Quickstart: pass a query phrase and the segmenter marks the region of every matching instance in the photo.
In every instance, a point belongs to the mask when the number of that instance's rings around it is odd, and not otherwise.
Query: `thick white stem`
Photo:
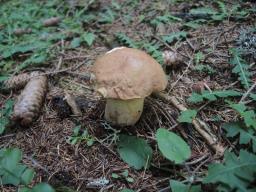
[[[135,124],[139,119],[142,113],[143,109],[144,101],[144,97],[139,99],[122,100],[116,99],[107,99],[107,101],[105,111],[105,119],[109,122],[114,125],[123,126],[130,126]]]

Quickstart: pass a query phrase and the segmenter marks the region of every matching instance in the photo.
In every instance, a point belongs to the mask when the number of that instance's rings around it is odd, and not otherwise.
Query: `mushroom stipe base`
[[[107,99],[105,111],[105,119],[113,125],[124,126],[130,126],[135,124],[139,119],[142,113],[143,109],[144,102],[144,98],[140,98],[138,99],[123,100],[117,99]]]

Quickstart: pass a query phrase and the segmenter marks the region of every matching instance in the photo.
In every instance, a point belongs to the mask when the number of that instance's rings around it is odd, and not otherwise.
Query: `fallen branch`
[[[192,124],[193,124],[195,129],[205,140],[210,147],[214,150],[216,154],[221,156],[224,154],[225,148],[218,143],[217,142],[217,138],[215,138],[212,136],[207,132],[205,130],[198,119],[194,118],[196,119],[192,120]],[[170,103],[175,106],[175,107],[181,111],[184,111],[188,109],[175,98],[175,97],[167,95],[168,94],[162,93],[155,93],[154,96],[166,102]]]

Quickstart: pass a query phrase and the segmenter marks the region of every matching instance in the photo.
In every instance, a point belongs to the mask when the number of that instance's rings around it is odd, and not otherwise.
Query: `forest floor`
[[[163,67],[168,77],[168,85],[164,92],[165,95],[176,99],[180,105],[197,112],[196,117],[199,122],[199,127],[209,135],[218,147],[238,153],[241,148],[237,138],[229,139],[222,125],[240,120],[245,118],[227,103],[226,96],[214,94],[215,99],[204,97],[201,102],[189,102],[188,99],[195,91],[197,100],[205,90],[211,93],[220,90],[230,90],[242,93],[247,108],[255,112],[255,94],[256,71],[255,58],[256,30],[255,25],[256,9],[254,1],[226,1],[222,3],[218,1],[145,1],[132,0],[100,1],[95,0],[87,1],[78,0],[60,1],[25,1],[12,0],[0,2],[0,54],[1,80],[8,76],[39,70],[48,75],[48,90],[39,117],[29,126],[23,127],[16,125],[6,129],[0,137],[0,148],[17,147],[23,152],[22,163],[34,169],[36,174],[32,183],[47,182],[58,191],[67,191],[72,189],[76,191],[119,191],[126,188],[136,191],[170,191],[170,180],[182,181],[183,183],[200,184],[207,173],[209,164],[223,161],[223,151],[210,146],[208,140],[198,132],[193,123],[186,123],[178,121],[181,111],[171,100],[151,96],[146,98],[143,113],[138,123],[134,126],[121,128],[109,125],[104,119],[105,101],[93,91],[87,75],[95,59],[115,47],[120,46],[134,47],[143,50],[155,58]],[[122,160],[117,150],[118,137],[120,133],[145,139],[154,151],[150,168],[137,170]],[[184,164],[176,165],[169,161],[160,153],[155,136],[158,128],[165,128],[182,137],[191,148],[191,156]],[[63,98],[67,92],[75,98],[82,112],[82,116],[75,116]],[[0,93],[0,105],[3,110],[7,100],[16,100],[21,90],[8,90]],[[234,72],[234,65],[231,60],[237,56],[247,63],[244,77],[241,72]],[[168,66],[162,55],[166,51],[172,51],[178,58],[176,63]],[[60,17],[57,23],[45,27],[41,22],[52,17]],[[0,192],[17,191],[17,187],[8,185],[0,185]],[[202,184],[202,191],[216,191],[216,185]],[[237,55],[232,52],[232,48],[243,50],[246,54]],[[230,102],[239,102],[241,97],[230,97]],[[67,141],[72,137],[77,137],[73,144]],[[95,181],[107,182],[95,187]],[[74,133],[75,126],[81,128],[79,133]],[[246,147],[251,151],[251,143],[247,142]],[[27,29],[19,34],[16,29]],[[80,136],[86,130],[86,136]],[[249,126],[255,127],[252,122]]]

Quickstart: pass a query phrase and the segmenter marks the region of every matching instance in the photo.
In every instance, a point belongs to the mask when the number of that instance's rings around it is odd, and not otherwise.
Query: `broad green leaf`
[[[21,183],[21,176],[26,169],[26,166],[22,165],[16,165],[12,167],[11,170],[5,169],[3,166],[2,168],[5,172],[2,178],[2,184],[11,184],[17,186]]]
[[[117,144],[118,149],[117,149],[119,154],[124,161],[136,169],[140,169],[144,167],[148,167],[150,164],[150,163],[152,156],[152,150],[151,148],[144,139],[135,137],[136,136],[120,135],[119,140]]]
[[[15,149],[1,149],[4,151],[2,155],[4,156],[0,157],[0,165],[5,169],[9,171],[13,171],[13,170],[19,162],[20,161],[22,156],[22,152],[17,148],[13,148]]]
[[[256,152],[256,137],[255,132],[252,128],[248,129],[246,129],[245,125],[240,122],[233,122],[231,123],[227,123],[223,124],[223,128],[225,129],[227,133],[226,136],[229,137],[234,137],[238,135],[239,135],[239,144],[250,144],[248,143],[252,142],[252,147],[254,152]]]
[[[174,133],[162,128],[159,128],[157,131],[156,136],[158,147],[162,153],[164,157],[165,157],[176,164],[180,164],[182,163],[190,157],[191,153],[190,147],[187,144],[182,138]]]
[[[37,184],[37,185],[33,187],[32,192],[55,192],[55,191],[49,184],[45,183],[41,183]]]
[[[27,168],[23,173],[21,176],[21,180],[23,184],[28,185],[30,184],[35,174],[35,171],[32,169]]]
[[[192,120],[196,117],[197,113],[197,111],[195,110],[191,110],[189,109],[185,111],[182,111],[180,116],[178,117],[178,121],[181,122],[192,123]]]
[[[174,180],[170,180],[170,184],[172,192],[200,192],[202,191],[200,185],[196,185],[194,186],[190,185],[186,185],[181,182]]]
[[[86,45],[91,46],[93,43],[95,39],[95,35],[92,33],[86,33],[83,35],[83,40],[88,44]]]
[[[253,154],[243,150],[240,150],[239,156],[237,156],[233,153],[226,151],[224,157],[224,162],[222,163],[213,163],[209,165],[208,170],[208,175],[204,178],[203,183],[212,183],[224,185],[231,187],[230,191],[234,191],[231,189],[237,189],[237,191],[246,192],[247,192],[247,190],[248,186],[252,184],[255,178],[256,170],[256,155]]]

